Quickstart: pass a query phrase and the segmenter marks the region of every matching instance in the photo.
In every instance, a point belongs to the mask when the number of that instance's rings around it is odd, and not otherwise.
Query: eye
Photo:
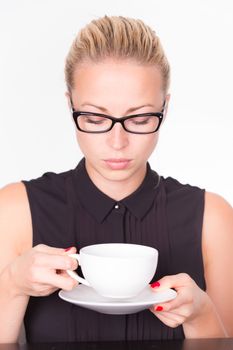
[[[85,116],[84,122],[89,124],[100,125],[104,123],[104,121],[105,123],[107,119],[103,117],[97,116]]]
[[[151,117],[145,116],[139,116],[131,119],[129,119],[129,122],[133,123],[135,125],[145,125],[149,123],[151,119]]]

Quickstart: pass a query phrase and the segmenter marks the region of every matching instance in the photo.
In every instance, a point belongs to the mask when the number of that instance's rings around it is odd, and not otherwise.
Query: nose
[[[116,150],[120,150],[124,148],[128,145],[129,141],[128,139],[128,135],[127,131],[124,130],[122,125],[120,123],[116,123],[110,131],[109,133],[108,142],[110,146]]]

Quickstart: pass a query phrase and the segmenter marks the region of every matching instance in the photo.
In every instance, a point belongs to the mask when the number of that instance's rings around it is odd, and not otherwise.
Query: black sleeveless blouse
[[[40,178],[27,181],[23,181],[26,187],[31,212],[33,231],[33,246],[42,243],[50,246],[66,248],[74,245],[78,250],[87,245],[99,243],[130,243],[141,244],[155,247],[159,252],[158,268],[152,282],[157,280],[164,276],[184,272],[188,273],[204,291],[205,283],[201,244],[203,214],[204,210],[204,190],[197,187],[182,184],[170,177],[166,178],[160,176],[147,165],[147,172],[143,182],[136,191],[121,201],[117,202],[100,191],[90,179],[86,171],[84,157],[75,169],[58,174],[50,172],[46,173]],[[84,341],[113,341],[179,339],[184,338],[183,327],[171,328],[165,325],[148,310],[128,315],[111,315],[103,314],[74,305],[60,299],[57,291],[48,297],[30,297],[24,320],[27,342],[61,342]],[[82,275],[79,267],[78,272]]]

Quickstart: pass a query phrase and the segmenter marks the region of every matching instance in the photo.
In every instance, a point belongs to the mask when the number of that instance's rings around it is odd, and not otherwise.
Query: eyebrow
[[[135,111],[144,107],[151,107],[155,108],[154,105],[150,104],[146,104],[144,105],[143,105],[135,107],[129,108],[126,112],[126,114],[131,113]],[[99,106],[89,103],[85,103],[81,104],[81,107],[85,106],[89,106],[97,108],[106,113],[108,113],[108,110],[106,108]]]

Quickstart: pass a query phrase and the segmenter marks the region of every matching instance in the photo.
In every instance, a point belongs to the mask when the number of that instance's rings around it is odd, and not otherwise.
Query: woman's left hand
[[[185,323],[194,321],[199,318],[209,309],[210,303],[210,299],[207,294],[201,289],[198,286],[194,281],[188,274],[184,273],[179,273],[181,274],[166,276],[151,285],[151,287],[155,293],[170,288],[176,289],[177,294],[176,298],[171,301],[154,306],[149,309],[155,315],[165,324],[170,327],[174,328],[180,325]]]

